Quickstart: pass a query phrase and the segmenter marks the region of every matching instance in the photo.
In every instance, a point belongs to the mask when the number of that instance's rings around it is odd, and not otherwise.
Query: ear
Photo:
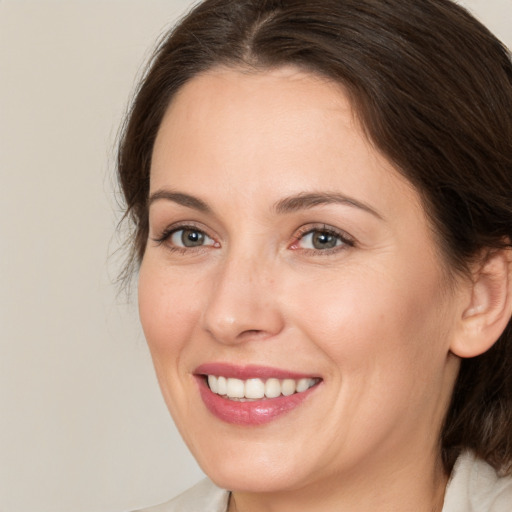
[[[489,251],[473,273],[473,278],[470,286],[469,303],[465,303],[460,323],[461,329],[453,339],[450,348],[452,353],[463,358],[475,357],[487,351],[497,340],[501,335],[511,319],[512,311],[512,249],[507,249]]]

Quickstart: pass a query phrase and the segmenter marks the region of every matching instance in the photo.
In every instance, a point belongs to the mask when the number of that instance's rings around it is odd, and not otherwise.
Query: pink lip
[[[229,378],[236,378],[244,380],[251,378],[269,379],[270,378],[284,379],[288,378],[292,379],[311,378],[315,378],[315,376],[269,367],[255,365],[237,366],[226,363],[207,363],[199,366],[194,372],[197,375],[208,375],[223,376]]]
[[[280,379],[289,378],[297,379],[310,377],[311,376],[266,367],[252,366],[239,367],[223,363],[208,363],[197,368],[195,372],[201,397],[208,410],[219,419],[227,423],[243,426],[252,426],[263,425],[300,406],[318,387],[317,384],[306,391],[288,396],[282,396],[271,399],[266,399],[243,402],[227,399],[212,392],[207,385],[204,375],[212,375],[243,379],[254,378],[276,378]]]

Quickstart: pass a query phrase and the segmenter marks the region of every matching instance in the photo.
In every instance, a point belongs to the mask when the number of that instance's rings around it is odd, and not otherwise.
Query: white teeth
[[[220,395],[226,395],[227,393],[227,382],[226,378],[221,376],[222,377],[218,377],[217,382],[217,389],[216,393]]]
[[[302,392],[306,390],[311,386],[309,382],[312,379],[302,378],[304,379],[300,379],[297,383],[296,390],[298,392]]]
[[[296,384],[295,380],[291,379],[285,379],[282,383],[281,387],[282,391],[281,391],[284,396],[289,396],[295,393],[296,389]]]
[[[253,379],[248,379],[245,383],[245,397],[251,399],[262,399],[265,395],[265,385],[261,379],[255,378]]]
[[[280,380],[276,378],[270,378],[265,381],[258,378],[249,379],[245,381],[240,379],[220,377],[208,375],[207,379],[210,390],[215,393],[222,396],[226,396],[231,399],[242,399],[256,400],[264,398],[276,398],[282,395],[288,396],[305,391],[317,383],[319,379],[303,378],[298,380],[290,379],[286,379]]]
[[[227,378],[227,388],[226,395],[232,398],[244,398],[245,394],[245,390],[244,381],[239,379],[231,378]]]
[[[208,384],[211,390],[215,393],[219,392],[218,391],[218,380],[215,376],[209,375],[208,378]]]
[[[268,398],[275,398],[281,395],[281,388],[280,381],[275,378],[271,378],[266,381],[265,386],[265,396]]]

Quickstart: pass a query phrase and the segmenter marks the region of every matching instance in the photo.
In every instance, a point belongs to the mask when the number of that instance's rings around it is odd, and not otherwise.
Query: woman
[[[447,0],[318,0],[207,0],[196,7],[161,44],[140,87],[128,119],[119,151],[119,175],[129,214],[134,222],[134,262],[139,264],[139,312],[164,398],[184,439],[210,480],[153,511],[366,511],[370,510],[459,512],[463,510],[512,511],[512,341],[510,320],[512,308],[512,67],[507,51],[488,31],[460,7]]]

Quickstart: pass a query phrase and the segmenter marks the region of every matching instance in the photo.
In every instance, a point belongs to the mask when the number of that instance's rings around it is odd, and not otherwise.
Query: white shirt
[[[512,512],[512,477],[500,477],[492,467],[470,453],[466,453],[457,460],[446,490],[444,505],[441,512]],[[226,512],[229,498],[229,492],[217,487],[208,479],[204,479],[193,487],[170,501],[154,507],[143,509],[137,512]]]

